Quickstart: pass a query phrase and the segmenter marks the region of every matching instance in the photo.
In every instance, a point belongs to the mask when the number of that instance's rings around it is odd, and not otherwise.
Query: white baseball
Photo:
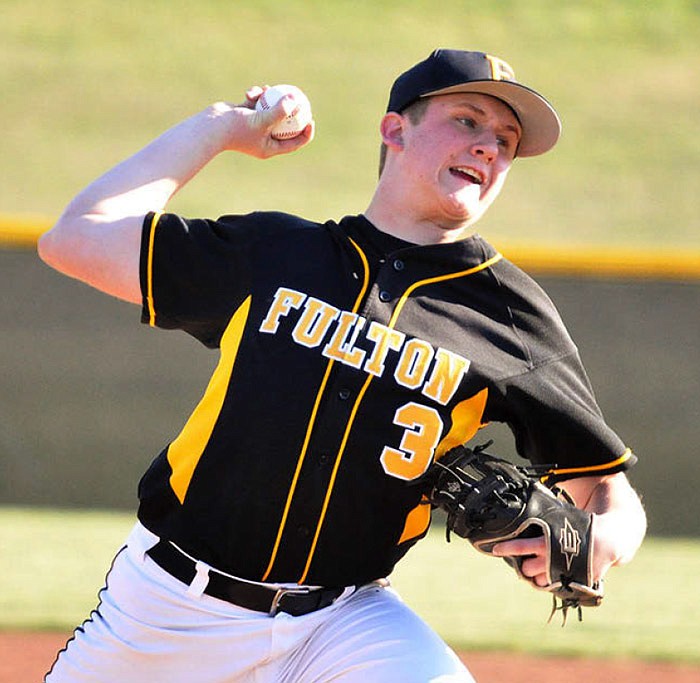
[[[256,102],[256,111],[266,111],[273,107],[283,97],[288,94],[292,94],[297,104],[296,110],[273,128],[271,132],[272,137],[276,139],[286,139],[295,137],[301,133],[312,120],[311,105],[305,94],[297,86],[281,84],[267,88]]]

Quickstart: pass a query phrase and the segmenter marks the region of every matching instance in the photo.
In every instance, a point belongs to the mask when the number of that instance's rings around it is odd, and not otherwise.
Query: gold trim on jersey
[[[400,313],[408,298],[418,287],[474,274],[490,267],[504,258],[501,253],[498,253],[477,266],[459,272],[442,275],[413,283],[404,293],[399,301],[393,314],[387,326],[393,328]]]
[[[154,251],[155,231],[159,220],[164,212],[157,212],[153,215],[150,226],[147,260],[147,301],[149,316],[149,325],[154,327],[156,323],[156,316],[153,292],[153,257]]]
[[[171,467],[170,485],[182,505],[196,468],[208,443],[222,408],[251,306],[251,299],[249,295],[234,314],[228,324],[220,343],[220,359],[202,398],[178,436],[168,447],[167,457]]]
[[[398,545],[416,538],[420,536],[426,532],[430,524],[431,518],[431,506],[427,496],[422,496],[420,503],[407,514],[404,529],[398,543]]]
[[[435,452],[435,459],[438,459],[453,448],[467,442],[475,436],[479,429],[485,426],[482,421],[488,397],[488,387],[473,396],[457,404],[451,414],[451,427],[447,435],[440,441]]]
[[[297,582],[304,584],[309,571],[327,512],[336,478],[349,436],[360,405],[375,375],[370,373],[359,393],[352,410],[338,452],[325,498],[303,574]],[[409,297],[417,288],[438,282],[468,276],[489,268],[503,258],[501,254],[497,254],[477,266],[465,270],[434,277],[418,281],[409,286],[399,300],[387,326],[388,328],[393,329],[401,312]],[[386,337],[381,343],[388,343]]]
[[[603,474],[607,471],[613,470],[628,461],[633,455],[631,449],[627,448],[621,456],[610,462],[602,464],[568,468],[554,469],[550,470],[542,479],[545,483],[549,479],[555,477],[559,480],[566,478],[566,475],[581,476]]]
[[[331,358],[328,363],[318,391],[310,417],[305,437],[289,491],[273,548],[268,565],[261,580],[266,581],[270,574],[275,563],[293,499],[316,421],[317,416],[323,394],[324,394],[331,371],[336,361]],[[350,242],[358,253],[362,262],[364,271],[362,287],[353,305],[352,313],[356,314],[366,293],[369,286],[369,264],[365,255],[355,241],[349,238]],[[304,583],[302,578],[298,583]]]

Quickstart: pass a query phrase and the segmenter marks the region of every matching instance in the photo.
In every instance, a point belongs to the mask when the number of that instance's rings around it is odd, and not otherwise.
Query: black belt
[[[331,605],[344,591],[344,588],[320,588],[296,587],[288,589],[284,588],[279,589],[246,582],[223,574],[211,568],[208,573],[208,582],[203,592],[208,595],[250,610],[267,613],[273,617],[279,610],[294,616],[300,616]],[[185,584],[190,585],[197,574],[195,562],[181,552],[168,541],[161,540],[146,552],[164,571]]]

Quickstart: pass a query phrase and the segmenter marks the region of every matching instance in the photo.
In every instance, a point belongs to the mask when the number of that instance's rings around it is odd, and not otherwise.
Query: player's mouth
[[[450,172],[454,175],[472,184],[481,185],[485,182],[485,175],[481,172],[471,167],[461,166],[454,166],[450,168]]]

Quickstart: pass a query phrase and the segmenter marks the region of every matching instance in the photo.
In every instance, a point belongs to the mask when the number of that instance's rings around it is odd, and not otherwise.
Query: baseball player
[[[277,141],[269,132],[297,106],[290,95],[264,113],[254,107],[263,89],[251,87],[240,105],[217,103],[179,124],[81,191],[38,245],[46,263],[105,292],[140,305],[144,324],[186,331],[221,356],[204,395],[178,436],[157,456],[139,483],[138,523],[115,558],[96,609],[62,650],[46,680],[51,683],[85,681],[175,682],[472,681],[469,672],[440,638],[399,599],[387,580],[395,565],[428,530],[431,512],[416,481],[452,446],[468,441],[489,421],[508,423],[520,453],[534,463],[551,463],[578,505],[594,513],[594,576],[632,558],[646,531],[643,508],[623,473],[636,459],[602,417],[573,343],[546,293],[474,231],[474,225],[498,195],[515,158],[540,155],[554,146],[560,134],[559,116],[542,96],[518,82],[508,63],[484,53],[442,49],[405,72],[394,82],[381,125],[382,171],[366,212],[321,224],[275,211],[223,216],[217,220],[189,219],[164,212],[169,199],[219,153],[233,151],[262,158],[297,151],[314,138],[313,121],[295,138]],[[543,538],[504,541],[496,550],[502,556],[523,557],[522,574],[542,586],[547,553]]]

